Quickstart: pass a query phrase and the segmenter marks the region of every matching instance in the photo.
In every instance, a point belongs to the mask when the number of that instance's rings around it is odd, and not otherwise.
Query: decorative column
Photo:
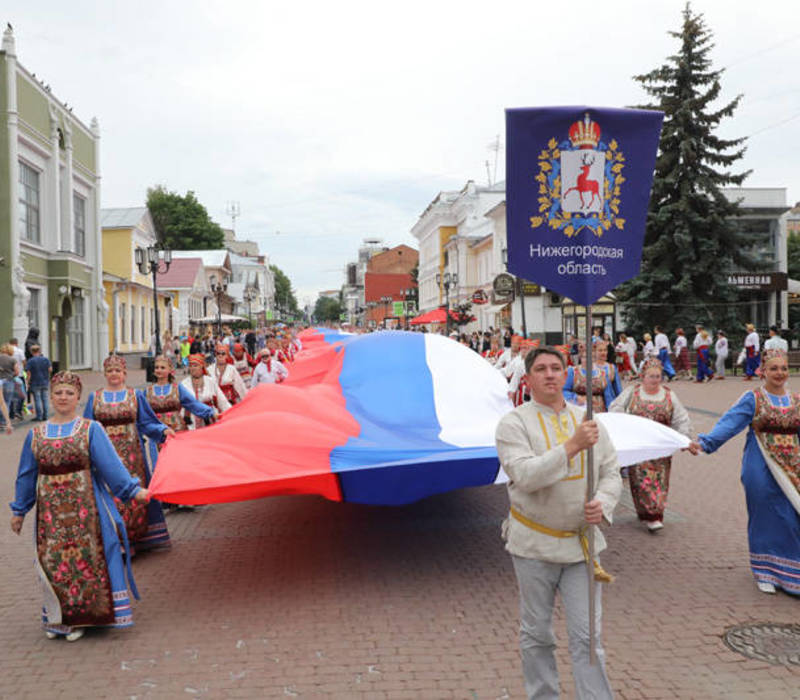
[[[109,331],[108,327],[109,307],[105,300],[105,292],[103,284],[103,246],[101,219],[100,133],[98,119],[94,117],[90,125],[93,137],[94,151],[95,173],[93,196],[93,209],[92,224],[95,235],[94,256],[94,262],[92,274],[92,287],[87,315],[91,319],[89,324],[92,329],[93,344],[91,361],[93,370],[101,370],[103,361],[109,352]],[[88,259],[90,239],[87,239],[87,257]],[[116,304],[115,306],[114,323],[117,324]],[[115,332],[115,350],[118,345]]]
[[[64,169],[60,188],[61,198],[61,249],[65,251],[75,251],[73,209],[73,152],[72,129],[68,115],[65,114],[62,129],[64,141]]]
[[[7,122],[9,165],[9,207],[7,223],[9,227],[9,255],[8,266],[10,270],[13,305],[13,317],[11,331],[13,335],[21,340],[27,336],[28,324],[27,314],[30,297],[30,293],[24,283],[25,273],[20,254],[19,209],[18,123],[17,88],[17,67],[15,45],[13,31],[9,26],[3,34],[2,47],[6,55],[6,91],[8,103]]]

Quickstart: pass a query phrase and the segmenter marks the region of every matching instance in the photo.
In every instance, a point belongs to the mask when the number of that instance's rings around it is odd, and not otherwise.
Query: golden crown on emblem
[[[591,120],[588,113],[585,113],[584,120],[573,123],[570,128],[568,134],[569,139],[574,147],[585,149],[595,148],[598,144],[600,139],[601,130],[597,123]]]

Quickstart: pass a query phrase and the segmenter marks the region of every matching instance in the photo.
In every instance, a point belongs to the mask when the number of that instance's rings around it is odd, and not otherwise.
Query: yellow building
[[[103,282],[105,297],[109,310],[109,353],[140,356],[150,351],[156,326],[155,322],[152,274],[142,275],[136,263],[135,252],[137,248],[145,249],[156,244],[156,233],[150,213],[146,207],[101,209],[101,223],[103,242]],[[158,291],[159,326],[162,338],[167,334],[173,335],[170,293]]]

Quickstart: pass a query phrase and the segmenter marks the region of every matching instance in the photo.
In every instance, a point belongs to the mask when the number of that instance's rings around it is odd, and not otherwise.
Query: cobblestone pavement
[[[491,486],[445,494],[404,508],[380,508],[331,503],[316,497],[286,497],[208,507],[168,515],[173,551],[140,555],[133,563],[142,598],[135,608],[134,629],[90,632],[78,643],[46,640],[37,621],[40,599],[32,568],[31,517],[18,538],[5,526],[0,530],[1,558],[0,696],[9,698],[78,697],[150,698],[235,697],[443,698],[519,698],[523,695],[517,639],[517,593],[511,564],[498,535],[507,504],[504,488]],[[744,497],[739,481],[742,435],[713,456],[675,458],[666,527],[652,536],[636,520],[627,495],[619,507],[602,564],[618,578],[604,592],[604,634],[610,678],[619,698],[800,698],[800,667],[778,666],[746,659],[725,647],[721,637],[728,626],[755,621],[785,623],[800,621],[800,599],[758,593],[748,567]],[[708,385],[672,384],[690,409],[696,430],[706,430],[748,385],[733,379]],[[4,456],[0,495],[11,501],[17,459],[28,425],[23,424],[1,442]],[[564,698],[573,696],[562,616],[556,618]],[[87,391],[100,386],[100,376],[86,373]],[[143,382],[142,372],[131,372],[131,384]]]

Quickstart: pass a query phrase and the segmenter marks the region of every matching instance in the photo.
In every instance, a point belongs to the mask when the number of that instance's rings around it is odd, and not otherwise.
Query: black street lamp
[[[414,299],[415,297],[416,288],[410,287],[412,288],[405,288],[402,290],[403,298],[404,312],[405,330],[409,330],[409,317],[408,300],[409,298]]]
[[[221,327],[221,303],[222,297],[226,294],[228,285],[224,282],[216,283],[216,276],[212,275],[210,279],[210,289],[215,298],[217,306],[217,334],[218,338],[222,334]]]
[[[449,337],[450,329],[450,315],[449,296],[451,287],[456,287],[458,281],[458,277],[457,273],[446,272],[443,277],[440,273],[436,273],[436,282],[440,287],[444,287],[446,298],[446,302],[445,306],[446,310],[446,333]]]
[[[135,250],[135,261],[142,275],[151,274],[153,283],[153,297],[155,324],[155,357],[159,356],[161,352],[160,324],[157,291],[157,274],[160,272],[165,275],[171,264],[171,249],[159,249],[154,246],[149,246],[146,248],[137,247]],[[164,265],[163,272],[160,268],[162,261]]]

